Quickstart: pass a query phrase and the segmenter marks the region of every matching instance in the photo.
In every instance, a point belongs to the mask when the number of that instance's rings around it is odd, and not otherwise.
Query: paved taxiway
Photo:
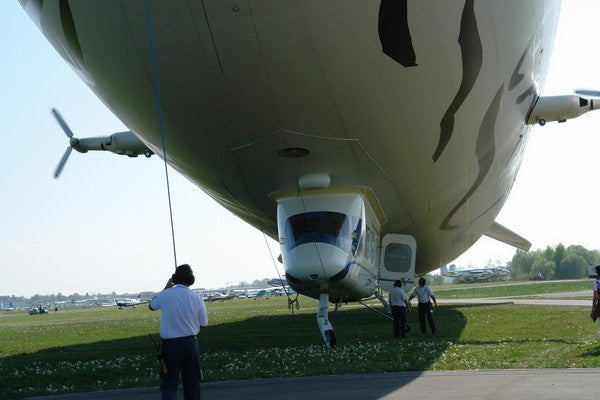
[[[597,387],[594,383],[600,378],[600,369],[543,369],[537,370],[436,371],[351,375],[253,380],[210,383],[202,385],[202,399],[207,400],[225,399],[232,400],[270,399],[299,400],[376,400],[394,400],[398,399],[425,400],[437,399],[450,400],[499,400],[532,399],[558,400],[571,399],[589,399],[597,396]],[[84,399],[101,400],[157,400],[161,398],[157,388],[141,388],[128,390],[98,392],[75,395],[41,397],[36,399],[52,400],[59,399],[80,400]]]

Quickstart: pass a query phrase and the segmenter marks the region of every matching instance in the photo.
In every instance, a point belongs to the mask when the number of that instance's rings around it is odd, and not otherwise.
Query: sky
[[[134,293],[161,289],[174,270],[174,260],[163,162],[159,157],[132,159],[106,152],[72,153],[60,178],[55,180],[52,175],[69,142],[50,114],[50,108],[57,107],[77,137],[102,136],[127,129],[79,79],[51,46],[15,0],[0,2],[0,12],[4,21],[0,26],[0,115],[2,123],[0,134],[5,150],[0,158],[0,295],[30,296],[36,294]],[[591,249],[600,249],[599,225],[600,173],[600,110],[562,124],[552,123],[533,129],[519,174],[508,201],[495,220],[531,241],[533,249],[549,246],[579,244]],[[192,183],[169,170],[178,263],[189,263],[194,269],[197,283],[193,287],[217,288],[240,282],[283,275],[283,266],[272,259],[280,254],[278,244],[219,206]],[[600,5],[598,0],[569,0],[564,3],[544,95],[570,94],[577,88],[600,89],[600,54],[594,41]],[[490,261],[504,263],[513,257],[515,248],[484,237],[454,262],[460,267],[483,267]]]

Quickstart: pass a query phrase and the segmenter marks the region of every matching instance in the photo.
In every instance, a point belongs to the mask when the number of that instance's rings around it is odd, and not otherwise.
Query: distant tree
[[[583,277],[587,275],[587,267],[590,265],[596,265],[600,264],[600,250],[589,250],[580,245],[572,245],[567,248],[561,242],[555,247],[548,246],[543,251],[540,249],[533,251],[527,252],[517,249],[512,259],[507,263],[507,267],[511,272],[512,279],[526,279],[541,273],[544,279],[575,279]],[[540,260],[551,262],[552,264],[545,263]]]
[[[569,254],[561,261],[560,266],[556,266],[556,270],[555,279],[578,279],[586,276],[587,270],[587,263],[584,257],[576,254]]]
[[[540,273],[544,280],[552,279],[555,274],[555,265],[554,261],[549,261],[544,258],[546,257],[538,257],[534,262],[531,268],[530,273],[530,277],[536,276]]]
[[[509,268],[511,272],[512,277],[517,280],[529,278],[532,266],[535,260],[536,256],[535,252],[528,252],[518,249],[512,259],[510,263]]]
[[[579,245],[572,245],[567,248],[570,254],[578,255],[584,258],[587,265],[596,265],[600,264],[600,250],[589,250]]]
[[[559,243],[554,251],[553,261],[554,261],[556,267],[557,275],[560,268],[560,266],[563,259],[568,255],[568,251],[562,243]]]
[[[74,303],[78,300],[80,299],[80,295],[78,293],[74,293],[68,296],[68,300],[72,303]]]
[[[427,274],[423,277],[425,278],[428,285],[438,285],[443,284],[444,280],[443,276],[439,274]]]
[[[544,258],[548,261],[554,261],[555,251],[552,247],[548,246],[544,251],[543,254]]]
[[[267,286],[267,282],[271,279],[267,278],[265,278],[261,280],[257,279],[252,282],[251,286],[258,287],[262,287]]]

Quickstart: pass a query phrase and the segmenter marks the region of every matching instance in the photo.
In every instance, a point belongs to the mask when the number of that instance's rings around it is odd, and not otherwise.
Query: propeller
[[[69,145],[63,155],[54,173],[54,178],[57,179],[61,173],[70,155],[72,150],[79,144],[79,139],[74,137],[73,133],[58,111],[57,109],[53,108],[51,111],[54,117],[55,118],[65,134],[69,139]]]
[[[72,150],[72,147],[68,146],[66,150],[57,167],[54,173],[54,178],[57,179],[62,171],[62,170],[68,159]]]

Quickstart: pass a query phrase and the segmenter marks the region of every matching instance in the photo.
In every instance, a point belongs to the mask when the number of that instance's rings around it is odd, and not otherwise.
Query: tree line
[[[507,262],[507,267],[511,272],[511,277],[516,280],[532,279],[539,278],[546,280],[559,279],[577,279],[587,277],[588,269],[590,265],[594,266],[600,264],[600,250],[589,250],[582,246],[578,245],[572,245],[566,248],[561,242],[557,246],[553,247],[548,246],[545,250],[540,249],[526,252],[522,250],[517,250],[511,261]]]

